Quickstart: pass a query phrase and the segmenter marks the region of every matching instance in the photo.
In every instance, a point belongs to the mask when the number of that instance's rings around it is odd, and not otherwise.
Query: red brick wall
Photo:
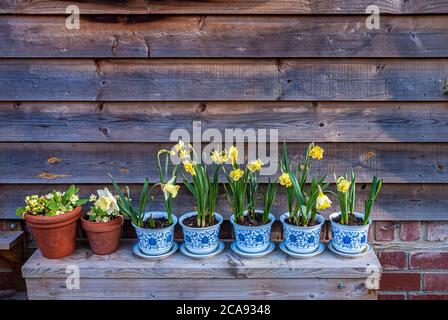
[[[373,227],[371,238],[383,268],[383,273],[380,285],[380,299],[439,299],[448,300],[448,222],[422,222],[413,221],[409,222],[376,222]]]

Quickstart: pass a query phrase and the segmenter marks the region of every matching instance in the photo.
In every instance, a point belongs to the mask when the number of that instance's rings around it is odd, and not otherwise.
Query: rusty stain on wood
[[[365,152],[364,159],[366,161],[367,161],[376,156],[375,152],[371,151],[370,151],[366,153]]]
[[[125,174],[128,174],[129,173],[129,169],[127,168],[121,167],[123,168],[118,169],[121,170],[119,171]]]
[[[47,161],[47,162],[51,164],[61,162],[62,160],[60,158],[56,157],[49,157]]]
[[[68,177],[70,175],[62,174],[57,174],[46,172],[42,172],[42,173],[36,176],[37,177],[43,179],[50,180],[54,180],[58,178]]]

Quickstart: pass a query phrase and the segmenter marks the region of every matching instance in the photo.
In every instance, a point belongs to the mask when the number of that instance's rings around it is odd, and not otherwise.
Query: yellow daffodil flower
[[[119,208],[116,199],[110,192],[107,188],[102,189],[104,190],[97,190],[98,195],[99,197],[95,204],[95,206],[106,212],[110,215],[114,212],[119,210]]]
[[[228,161],[228,156],[226,151],[225,150],[220,152],[221,151],[213,150],[211,154],[211,159],[214,163],[218,164],[222,164]]]
[[[313,159],[316,159],[321,160],[323,158],[324,150],[324,149],[318,146],[314,146],[310,151],[309,154]]]
[[[158,156],[159,156],[163,153],[167,153],[171,155],[175,155],[176,153],[174,151],[165,149],[162,149],[158,151]]]
[[[332,202],[331,201],[322,191],[320,191],[317,199],[316,206],[317,210],[323,210],[328,208],[331,207]]]
[[[184,162],[183,160],[184,169],[193,176],[197,175],[194,167],[195,162],[190,162],[189,160],[185,160]]]
[[[185,144],[184,143],[182,140],[178,140],[180,141],[175,145],[175,148],[176,152],[179,152],[184,149]]]
[[[287,188],[291,187],[292,185],[292,183],[290,177],[288,173],[284,173],[279,177],[279,181],[281,185],[286,187]]]
[[[168,184],[162,184],[162,190],[164,194],[165,199],[168,199],[170,195],[174,199],[177,195],[180,188],[180,186],[179,185],[175,185],[171,183],[166,183]]]
[[[229,175],[234,181],[238,181],[244,174],[244,171],[238,168],[239,169],[232,170],[229,174]]]
[[[180,150],[178,154],[179,158],[181,158],[183,160],[189,159],[189,152],[187,150],[183,149],[181,150]]]
[[[348,192],[349,188],[350,188],[351,182],[350,182],[344,178],[343,177],[339,177],[337,180],[337,190],[340,192],[344,193]]]
[[[252,161],[248,164],[248,168],[251,172],[255,172],[260,171],[263,165],[263,162],[259,159]]]
[[[233,164],[237,163],[238,155],[238,150],[235,146],[231,146],[233,147],[230,147],[228,154],[229,154],[229,157],[232,163]]]

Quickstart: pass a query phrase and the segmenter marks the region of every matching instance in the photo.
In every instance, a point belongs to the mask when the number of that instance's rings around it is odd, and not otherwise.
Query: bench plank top
[[[17,242],[20,238],[23,233],[23,231],[0,231],[0,250],[10,250]]]
[[[319,255],[309,259],[294,259],[285,254],[277,247],[273,253],[261,258],[251,259],[241,257],[229,249],[229,243],[226,244],[226,249],[215,257],[209,259],[199,260],[184,256],[178,251],[166,259],[153,261],[135,256],[131,250],[136,241],[121,241],[119,250],[112,254],[104,256],[94,255],[85,243],[79,244],[76,252],[70,256],[62,259],[45,259],[38,249],[22,268],[24,278],[66,278],[68,273],[73,272],[66,268],[72,266],[78,266],[81,278],[131,279],[135,278],[158,279],[189,279],[193,278],[197,279],[274,278],[367,278],[372,269],[381,273],[381,266],[374,252],[359,258],[352,259],[340,257],[330,252],[327,248]]]

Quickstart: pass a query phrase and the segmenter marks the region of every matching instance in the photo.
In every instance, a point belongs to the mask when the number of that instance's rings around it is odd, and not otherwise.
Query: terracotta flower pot
[[[91,250],[98,255],[105,255],[110,254],[114,252],[118,249],[122,225],[124,220],[122,216],[120,216],[108,222],[93,222],[89,221],[84,217],[82,217],[81,222],[83,228],[86,232]]]
[[[76,247],[77,221],[81,215],[82,207],[78,206],[73,210],[64,214],[56,216],[36,216],[28,214],[25,214],[25,220],[29,225],[36,240],[43,256],[50,259],[56,259],[65,257],[70,255],[75,251]]]

